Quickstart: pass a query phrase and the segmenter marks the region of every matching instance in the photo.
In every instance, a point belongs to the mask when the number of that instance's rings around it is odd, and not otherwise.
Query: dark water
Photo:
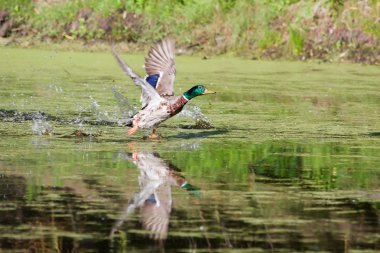
[[[0,194],[1,249],[55,250],[64,252],[73,251],[159,251],[173,252],[193,250],[197,252],[234,249],[251,249],[248,251],[313,251],[346,252],[353,248],[359,251],[379,250],[379,174],[377,170],[380,161],[377,152],[369,153],[365,158],[348,146],[332,143],[321,144],[316,147],[307,144],[280,142],[275,144],[263,143],[244,145],[235,142],[221,144],[185,142],[168,147],[164,141],[150,145],[145,143],[106,143],[87,140],[41,140],[36,137],[24,137],[14,142],[10,136],[1,142],[2,150],[18,149],[17,154],[10,155],[1,163]]]
[[[126,96],[134,98],[130,102],[138,105],[138,93],[131,84],[121,85],[124,79],[113,59],[106,54],[57,53],[14,49],[0,49],[9,59],[0,61],[0,137],[0,252],[292,252],[378,252],[380,248],[380,117],[379,68],[354,65],[323,65],[311,63],[274,63],[219,59],[204,61],[193,58],[178,58],[178,66],[184,66],[181,83],[197,78],[218,92],[214,97],[205,97],[194,101],[211,122],[212,129],[197,129],[193,119],[178,117],[162,125],[157,131],[163,136],[158,142],[142,137],[148,133],[141,132],[135,136],[126,136],[127,127],[117,124],[123,112],[119,110],[121,101],[112,92],[113,85]],[[134,63],[143,56],[130,56]]]

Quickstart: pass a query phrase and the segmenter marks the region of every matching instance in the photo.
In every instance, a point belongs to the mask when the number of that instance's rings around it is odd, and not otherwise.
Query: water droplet
[[[32,131],[37,135],[48,135],[52,134],[53,130],[53,127],[46,121],[46,117],[41,113],[39,112],[32,115],[33,124],[32,125]]]

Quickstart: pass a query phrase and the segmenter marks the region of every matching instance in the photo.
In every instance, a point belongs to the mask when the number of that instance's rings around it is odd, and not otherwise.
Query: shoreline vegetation
[[[36,47],[54,45],[63,48],[101,50],[109,50],[109,44],[114,40],[124,51],[133,52],[146,50],[152,43],[166,36],[171,36],[176,40],[179,54],[201,54],[206,58],[217,55],[231,55],[248,59],[277,59],[304,60],[313,59],[337,62],[357,62],[380,65],[380,2],[376,0],[309,0],[177,0],[16,0],[0,0],[0,45],[7,46]]]

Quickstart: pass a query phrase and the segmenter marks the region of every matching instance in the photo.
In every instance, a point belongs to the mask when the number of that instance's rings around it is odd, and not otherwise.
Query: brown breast
[[[169,112],[171,116],[173,116],[179,113],[187,102],[188,102],[188,100],[182,96],[180,96],[172,102],[169,106]]]

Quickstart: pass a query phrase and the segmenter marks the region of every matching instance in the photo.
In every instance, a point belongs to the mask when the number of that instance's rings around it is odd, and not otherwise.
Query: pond
[[[163,123],[157,130],[161,138],[155,141],[146,138],[147,132],[141,131],[131,136],[127,135],[128,127],[122,126],[121,121],[131,106],[139,107],[139,90],[125,77],[110,53],[52,51],[33,49],[0,48],[0,252],[11,252],[185,252],[379,252],[380,246],[380,68],[375,66],[310,62],[278,62],[255,61],[224,57],[203,60],[199,57],[180,56],[176,58],[177,74],[175,91],[178,95],[197,83],[204,84],[217,94],[195,98],[187,115],[179,115]],[[138,72],[142,74],[143,56],[122,54],[123,58]],[[207,123],[207,127],[199,127],[199,117]]]

